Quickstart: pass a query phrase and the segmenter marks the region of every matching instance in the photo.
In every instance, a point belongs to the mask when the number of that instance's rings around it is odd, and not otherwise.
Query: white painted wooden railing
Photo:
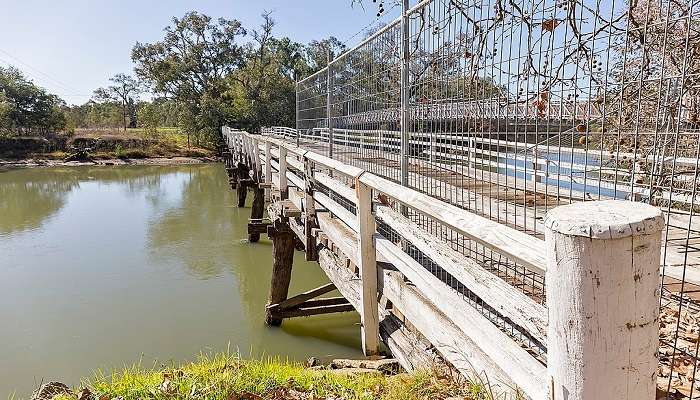
[[[361,316],[363,349],[368,355],[378,351],[378,279],[382,282],[381,291],[448,362],[465,374],[485,373],[492,379],[516,385],[530,398],[579,400],[655,398],[658,336],[659,258],[664,217],[656,207],[625,201],[584,202],[556,208],[546,216],[546,241],[541,240],[355,167],[306,149],[288,141],[288,132],[267,131],[263,136],[223,128],[223,135],[235,160],[252,164],[265,181],[272,184],[302,210],[316,210],[309,203],[318,204],[343,223],[343,229],[320,217],[319,226],[344,254],[359,268],[362,285],[361,302],[357,308]],[[533,271],[546,276],[547,302],[545,308],[468,258],[391,207],[373,202],[373,194],[383,194],[400,204]],[[547,366],[543,364],[471,306],[462,295],[437,278],[395,244],[376,232],[375,221],[380,221],[390,227],[487,304],[547,347]],[[378,257],[390,263],[413,285],[419,295],[401,288],[388,272],[377,268]],[[357,214],[352,213],[324,193],[306,189],[309,181],[317,182],[357,207]]]

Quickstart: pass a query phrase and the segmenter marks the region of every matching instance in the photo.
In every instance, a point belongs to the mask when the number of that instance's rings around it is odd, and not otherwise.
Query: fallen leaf
[[[549,19],[551,20],[546,20],[542,22],[542,29],[546,31],[551,32],[558,26],[559,22],[557,19]]]
[[[174,391],[174,386],[169,378],[165,377],[163,381],[159,387],[160,390],[166,393],[170,393]]]
[[[84,388],[80,390],[77,395],[77,400],[86,400],[90,399],[92,395],[91,391],[87,388]]]

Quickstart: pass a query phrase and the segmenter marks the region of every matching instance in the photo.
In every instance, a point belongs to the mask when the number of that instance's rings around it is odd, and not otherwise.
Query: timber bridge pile
[[[656,392],[661,236],[664,220],[660,209],[649,205],[624,201],[585,202],[556,208],[547,215],[547,242],[364,170],[322,155],[324,144],[311,140],[289,140],[277,135],[258,135],[222,128],[227,147],[222,151],[232,187],[238,189],[239,207],[244,205],[249,188],[254,192],[248,238],[254,242],[265,232],[272,238],[274,259],[266,322],[278,326],[286,318],[355,310],[361,315],[362,346],[366,355],[376,355],[382,342],[406,369],[428,368],[439,360],[469,377],[486,377],[496,390],[516,397],[516,391],[534,399],[560,398],[579,399],[627,398],[654,398]],[[306,259],[318,261],[331,283],[291,297],[287,289],[292,275],[292,256],[295,248],[305,250]],[[524,272],[514,276],[497,276],[491,260]],[[546,275],[547,297],[533,286]],[[468,247],[478,246],[488,258],[471,256]],[[337,289],[343,297],[318,298]]]

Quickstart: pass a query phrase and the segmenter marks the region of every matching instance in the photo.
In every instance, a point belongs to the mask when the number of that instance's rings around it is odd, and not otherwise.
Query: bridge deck
[[[358,273],[363,263],[358,238],[358,185],[364,185],[380,194],[375,205],[377,221],[376,254],[379,271],[379,332],[383,340],[407,368],[415,368],[440,358],[465,374],[487,371],[489,376],[504,387],[520,387],[533,398],[539,398],[547,390],[545,376],[547,310],[545,306],[544,273],[545,269],[542,218],[549,209],[576,200],[579,194],[553,192],[547,186],[482,169],[442,164],[413,157],[409,164],[409,189],[396,184],[401,173],[397,154],[376,149],[339,145],[334,146],[332,159],[324,157],[329,151],[327,143],[308,139],[291,140],[238,133],[227,136],[232,152],[239,155],[238,162],[250,165],[252,177],[275,198],[284,198],[296,207],[288,222],[293,232],[308,246],[309,231],[320,246],[318,261],[334,285],[354,308],[362,313],[366,302],[361,295],[364,283]],[[700,301],[700,290],[694,272],[678,275],[677,264],[667,263],[663,306],[665,310],[683,310],[687,317],[688,300]],[[673,348],[684,362],[695,362],[691,348],[680,348],[675,338],[661,334],[662,347]],[[311,210],[317,210],[317,228],[307,230]],[[668,249],[678,258],[681,249],[671,244]],[[409,207],[404,213],[395,212],[404,205]],[[670,229],[669,239],[679,234]]]
[[[468,166],[459,167],[412,157],[409,162],[409,186],[437,198],[539,238],[544,238],[543,216],[552,208],[585,198],[585,194],[566,191],[554,186],[528,181],[522,179]],[[682,290],[686,298],[700,303],[700,236],[694,237],[700,229],[697,222],[691,228],[692,236],[688,236],[689,228],[686,220],[667,224],[665,252],[662,256],[662,263],[665,267],[665,295],[681,293],[679,282],[684,282]],[[377,150],[367,149],[335,143],[333,151],[334,157],[347,163],[396,181],[400,180],[400,164],[398,154]],[[481,256],[481,260],[491,271],[543,303],[543,279],[532,272],[519,270],[511,265],[503,265],[487,258],[476,249],[464,249],[458,238],[451,237],[447,231],[440,235],[457,249],[470,251],[470,256]],[[328,155],[329,143],[315,140],[301,139],[297,143],[302,148]],[[670,220],[679,217],[671,215]]]

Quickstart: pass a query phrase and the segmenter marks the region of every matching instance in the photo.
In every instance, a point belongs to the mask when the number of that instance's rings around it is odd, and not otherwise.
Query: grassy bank
[[[306,399],[310,400],[335,399],[382,399],[389,400],[442,399],[451,398],[476,400],[491,398],[483,386],[456,380],[451,376],[440,374],[434,371],[386,376],[379,373],[354,373],[350,370],[309,369],[300,364],[274,361],[246,361],[234,356],[221,354],[214,356],[202,356],[198,361],[178,366],[149,369],[134,367],[108,374],[98,372],[93,378],[84,381],[81,387],[89,390],[90,395],[77,389],[78,398],[108,399],[119,398],[124,400],[137,399],[184,399],[199,398],[228,400],[287,399]],[[75,395],[63,395],[62,400],[75,399]]]
[[[28,159],[43,160],[64,160],[79,151],[85,150],[90,159],[96,160],[117,159],[135,159],[184,157],[201,158],[214,156],[214,152],[210,149],[198,146],[188,141],[187,135],[181,132],[176,128],[160,128],[154,132],[146,132],[140,129],[118,130],[95,130],[87,129],[77,130],[73,135],[61,135],[44,138],[40,137],[10,137],[0,140],[0,159],[11,160],[24,160]]]

